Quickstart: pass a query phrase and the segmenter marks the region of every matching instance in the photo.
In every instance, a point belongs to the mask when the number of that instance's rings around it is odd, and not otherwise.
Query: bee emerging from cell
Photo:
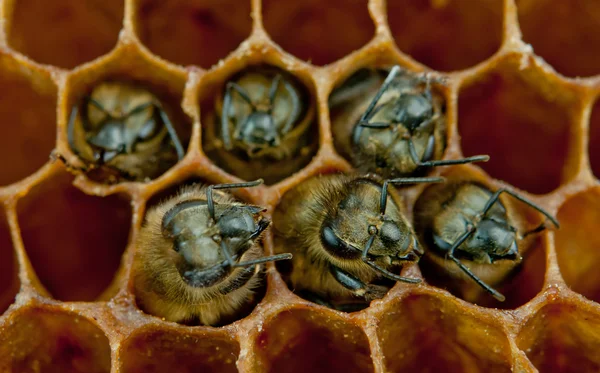
[[[389,185],[441,182],[442,178],[406,178],[382,180],[375,176],[350,176],[337,174],[315,177],[304,182],[285,194],[274,214],[276,251],[290,250],[295,254],[290,268],[282,270],[293,290],[316,302],[340,309],[365,308],[371,300],[383,297],[392,285],[397,281],[419,284],[420,279],[405,277],[396,274],[405,264],[417,262],[423,253],[409,222],[405,217],[401,202]]]
[[[194,186],[183,188],[179,194],[150,210],[137,240],[137,249],[133,267],[135,292],[138,303],[147,313],[176,322],[193,322],[197,320],[204,325],[218,325],[230,320],[243,308],[253,301],[255,291],[261,280],[262,264],[269,261],[285,260],[293,257],[288,253],[264,257],[262,248],[257,242],[264,230],[270,225],[270,221],[261,215],[263,208],[234,201],[224,189],[252,187],[259,185],[262,179],[254,182],[205,186]]]
[[[425,262],[434,266],[434,272],[440,271],[452,280],[461,282],[465,289],[459,289],[469,300],[477,298],[466,294],[471,294],[469,281],[473,281],[499,301],[504,301],[506,297],[490,286],[501,283],[522,260],[519,248],[519,242],[528,236],[546,230],[546,223],[542,222],[536,227],[520,234],[516,226],[515,208],[507,201],[502,201],[501,196],[509,196],[543,214],[555,227],[559,227],[558,221],[542,208],[524,197],[507,189],[500,189],[494,192],[483,185],[473,181],[454,180],[443,185],[428,187],[419,198],[415,206],[415,227],[421,240],[426,246]]]
[[[373,172],[388,178],[414,176],[431,167],[443,166],[487,161],[490,157],[483,155],[451,160],[440,160],[445,149],[446,135],[444,101],[439,97],[432,94],[431,83],[442,81],[427,75],[418,75],[394,65],[382,82],[382,72],[363,69],[356,73],[332,93],[329,102],[332,113],[334,133],[339,150],[351,159],[354,166],[363,173]]]
[[[216,111],[212,125],[208,125],[204,143],[205,149],[211,158],[215,158],[220,166],[239,177],[249,179],[259,176],[263,177],[268,183],[275,182],[293,173],[308,163],[314,154],[318,140],[317,136],[309,131],[314,122],[315,114],[314,104],[304,86],[294,77],[282,70],[268,66],[261,66],[245,70],[232,77],[224,86],[222,94],[218,95],[214,106]]]
[[[145,89],[128,83],[118,82],[106,82],[98,85],[72,109],[67,128],[67,137],[70,148],[84,164],[83,168],[69,165],[62,155],[53,153],[53,157],[62,160],[72,170],[86,173],[90,176],[104,181],[113,182],[124,180],[129,181],[145,181],[159,176],[183,157],[185,152],[179,136],[157,97]]]

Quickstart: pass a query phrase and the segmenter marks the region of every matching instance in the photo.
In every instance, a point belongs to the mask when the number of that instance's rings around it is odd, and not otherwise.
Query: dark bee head
[[[224,146],[227,150],[238,148],[246,152],[249,157],[257,156],[265,149],[278,147],[282,142],[282,138],[290,132],[303,115],[303,100],[305,93],[300,91],[299,85],[289,75],[271,70],[265,69],[261,70],[244,72],[226,84],[221,115],[221,135]]]
[[[508,194],[540,212],[558,228],[558,222],[550,214],[529,200],[507,189],[500,189],[494,192],[475,182],[455,182],[446,186],[435,187],[423,194],[417,203],[417,230],[424,233],[424,241],[430,245],[435,255],[454,261],[470,278],[500,301],[504,301],[504,296],[485,283],[460,261],[467,260],[481,264],[491,264],[500,260],[522,261],[517,242],[525,236],[547,229],[544,221],[537,227],[522,234],[513,226],[506,207],[499,198],[502,193]]]
[[[509,222],[505,206],[499,200],[486,209],[486,205],[492,196],[492,192],[474,183],[458,190],[455,197],[456,204],[460,204],[461,210],[457,210],[454,214],[448,216],[445,222],[438,220],[438,224],[444,224],[440,227],[434,228],[432,239],[436,247],[443,252],[448,252],[459,238],[466,233],[470,232],[469,236],[454,251],[455,257],[467,259],[482,263],[492,263],[497,260],[503,259],[514,260],[520,260],[517,244],[517,230]]]
[[[163,236],[173,240],[173,250],[182,256],[183,260],[178,268],[183,278],[189,285],[197,287],[206,287],[211,286],[227,277],[233,268],[250,266],[274,260],[289,259],[292,255],[286,254],[252,260],[242,260],[243,255],[271,222],[260,215],[264,209],[259,207],[246,205],[238,203],[233,204],[215,204],[212,195],[214,189],[226,189],[255,186],[260,184],[262,180],[256,182],[233,184],[224,184],[214,185],[207,188],[206,199],[186,200],[175,205],[163,216],[162,225]]]
[[[84,97],[80,110],[79,105],[73,107],[68,126],[68,138],[71,149],[79,155],[88,154],[90,159],[86,159],[94,166],[109,165],[118,168],[117,164],[128,162],[112,162],[118,157],[136,156],[136,153],[142,153],[147,157],[155,156],[165,147],[165,139],[170,139],[179,159],[183,158],[184,151],[180,141],[172,125],[155,96],[144,89],[123,83],[102,83],[93,89],[89,96]],[[89,148],[89,152],[85,152],[76,145],[75,124],[79,118],[84,134],[85,142]],[[122,173],[126,175],[134,170],[121,169]],[[131,161],[130,164],[140,163]]]
[[[347,185],[345,196],[327,218],[323,221],[320,232],[320,237],[323,248],[332,256],[340,260],[361,260],[387,277],[399,281],[414,282],[418,281],[397,276],[385,269],[405,263],[418,261],[423,252],[419,246],[412,229],[400,209],[388,194],[387,189],[389,183],[424,182],[440,182],[440,178],[405,179],[386,180],[383,185],[367,178],[360,178],[352,181]]]
[[[487,160],[488,156],[479,156],[456,160],[442,161],[432,159],[440,157],[444,148],[444,136],[445,130],[442,104],[432,96],[430,85],[432,79],[428,76],[417,76],[401,71],[400,66],[394,66],[365,111],[354,127],[352,135],[353,161],[357,167],[366,172],[375,172],[385,177],[407,176],[413,174],[420,168],[456,164],[460,164]]]

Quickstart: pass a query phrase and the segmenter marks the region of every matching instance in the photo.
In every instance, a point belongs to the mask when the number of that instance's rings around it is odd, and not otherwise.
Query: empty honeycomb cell
[[[240,349],[238,343],[221,334],[183,331],[183,330],[146,329],[138,331],[129,337],[123,344],[121,348],[121,373],[158,373],[162,372],[183,373],[201,372],[206,373],[237,373],[236,364]]]
[[[288,52],[301,59],[316,65],[325,65],[333,62],[364,46],[374,35],[374,26],[369,14],[366,0],[335,0],[323,2],[317,0],[301,1],[266,0],[262,2],[264,27],[273,40]]]
[[[384,357],[385,371],[394,372],[510,372],[512,360],[508,338],[495,322],[473,312],[467,311],[455,301],[448,298],[440,298],[425,294],[412,294],[400,301],[395,301],[387,305],[386,310],[378,325],[377,332]]]
[[[20,286],[20,282],[18,276],[18,265],[14,251],[10,232],[10,228],[7,223],[3,209],[0,213],[0,315],[13,303]]]
[[[131,209],[129,200],[119,195],[104,197],[96,197],[85,194],[71,184],[73,177],[61,169],[51,177],[33,188],[24,199],[19,200],[17,208],[19,223],[25,249],[40,281],[55,298],[65,301],[91,301],[97,298],[110,284],[119,266],[122,254],[127,244],[131,218]]]
[[[268,372],[287,372],[292,373],[299,372],[373,372],[373,364],[371,360],[368,341],[363,331],[359,328],[329,313],[319,312],[309,309],[298,308],[282,312],[271,320],[265,322],[260,333],[257,338],[256,356],[253,371]]]
[[[600,73],[600,37],[598,33],[600,26],[600,4],[592,0],[579,0],[560,2],[549,0],[516,0],[519,23],[523,36],[524,41],[531,44],[536,54],[542,57],[556,69],[559,73],[573,77],[579,76],[583,77],[595,75]]]
[[[595,301],[600,303],[600,274],[598,270],[600,263],[600,237],[589,232],[600,225],[600,187],[576,195],[569,200],[559,209],[558,218],[561,223],[561,228],[555,233],[557,256],[562,276],[567,284],[575,291]]]
[[[600,370],[600,356],[598,352],[600,348],[600,315],[596,312],[565,302],[558,302],[551,304],[547,304],[529,319],[519,334],[516,342],[519,348],[525,352],[530,360],[540,372],[554,372],[558,373],[579,372],[596,372]]]
[[[0,158],[5,160],[0,168],[0,185],[7,185],[18,181],[30,175],[47,162],[50,153],[55,144],[57,88],[48,75],[36,70],[30,70],[22,66],[8,56],[0,56],[0,85],[7,92],[0,101],[0,116],[2,135],[0,142]]]
[[[19,373],[109,373],[111,353],[108,338],[95,324],[78,315],[52,309],[46,309],[39,307],[28,307],[20,310],[11,316],[11,322],[0,326],[0,371]]]
[[[318,149],[319,136],[318,119],[315,98],[315,88],[305,76],[306,71],[287,71],[283,68],[265,63],[254,63],[235,71],[220,70],[205,76],[199,92],[202,130],[202,149],[214,163],[227,172],[244,180],[263,178],[266,184],[275,184],[305,167],[315,155]],[[225,121],[221,119],[226,116],[230,119]]]
[[[503,22],[503,0],[487,0],[474,2],[469,0],[387,0],[387,17],[392,35],[400,49],[418,61],[436,70],[449,71],[465,69],[484,61],[498,50],[502,42]]]
[[[233,0],[218,1],[212,0],[193,0],[164,2],[149,0],[138,1],[135,11],[135,30],[142,43],[159,56],[180,65],[197,65],[205,68],[209,68],[237,48],[240,43],[250,35],[252,25],[250,0],[237,1]]]
[[[589,127],[590,125],[589,141],[588,148],[589,160],[592,171],[596,177],[596,178],[600,179],[600,101],[597,101],[593,108],[592,114],[590,120]]]
[[[459,93],[458,114],[458,124],[463,152],[467,156],[479,154],[488,154],[491,158],[488,162],[479,164],[490,175],[532,193],[539,194],[547,193],[558,187],[565,176],[566,160],[569,149],[571,129],[577,126],[575,115],[575,103],[571,92],[553,84],[540,82],[544,77],[529,69],[520,70],[516,64],[504,63],[462,86]]]
[[[10,47],[41,63],[53,65],[64,68],[73,68],[107,53],[115,46],[122,26],[124,6],[124,1],[120,0],[103,1],[99,0],[86,1],[68,0],[47,1],[43,0],[12,0],[5,2],[6,12],[10,17],[6,25],[7,39]]]

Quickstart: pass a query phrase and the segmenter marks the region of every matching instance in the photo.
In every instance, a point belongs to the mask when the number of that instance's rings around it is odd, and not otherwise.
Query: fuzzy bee
[[[264,257],[262,247],[256,242],[271,222],[261,215],[263,208],[235,202],[231,196],[220,190],[258,186],[263,180],[245,183],[213,185],[206,187],[196,185],[182,189],[179,194],[150,210],[137,240],[137,250],[134,262],[134,287],[137,301],[146,312],[176,322],[189,322],[197,320],[203,325],[217,325],[234,316],[243,306],[252,301],[253,294],[260,281],[261,264],[270,261],[290,259],[292,254],[286,254]]]
[[[332,93],[329,103],[332,112],[334,132],[338,148],[350,158],[354,166],[361,172],[373,172],[388,178],[415,176],[430,167],[443,166],[485,161],[489,160],[488,156],[482,155],[452,160],[440,160],[444,151],[446,134],[444,104],[442,100],[431,92],[431,82],[435,79],[427,75],[418,75],[394,66],[383,81],[383,72],[363,69],[358,71]]]
[[[520,234],[515,226],[516,217],[510,201],[502,201],[501,196],[508,195],[541,213],[558,228],[559,224],[555,218],[536,204],[514,192],[506,189],[499,189],[494,192],[478,182],[454,180],[442,185],[428,187],[419,198],[415,206],[415,227],[421,241],[426,247],[425,261],[432,263],[438,271],[446,271],[452,279],[464,281],[473,281],[499,301],[504,301],[506,297],[488,285],[500,283],[522,260],[518,242],[530,235],[546,229],[545,222],[530,230]],[[450,270],[452,262],[457,265],[459,271]]]
[[[210,158],[216,158],[219,165],[226,170],[244,179],[251,179],[259,175],[270,183],[278,180],[298,170],[309,162],[318,142],[316,136],[308,130],[314,125],[315,106],[307,91],[298,80],[286,72],[271,66],[257,66],[243,71],[231,78],[224,86],[222,94],[217,95],[215,106],[216,116],[204,122],[215,121],[207,126],[207,133],[204,137],[204,146]],[[264,173],[267,166],[274,166],[269,170],[274,174]]]
[[[394,192],[387,189],[390,184],[406,184],[440,182],[442,178],[404,178],[381,181],[374,176],[351,176],[337,174],[315,177],[304,182],[284,195],[274,214],[276,251],[289,250],[294,253],[289,281],[294,290],[306,295],[309,299],[329,306],[366,302],[383,297],[395,281],[418,283],[419,279],[403,277],[395,274],[404,264],[417,262],[423,253],[409,222],[405,217],[401,202]]]
[[[68,142],[71,149],[84,163],[84,167],[67,166],[75,171],[96,174],[102,179],[114,182],[122,180],[133,181],[142,181],[157,177],[184,157],[184,149],[177,133],[157,97],[147,90],[132,84],[121,82],[106,82],[98,85],[79,104],[74,106],[69,119],[67,131]],[[53,157],[67,163],[63,156],[55,153]]]

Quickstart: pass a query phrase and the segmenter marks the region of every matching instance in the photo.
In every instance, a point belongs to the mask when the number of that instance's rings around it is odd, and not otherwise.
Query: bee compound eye
[[[323,225],[321,232],[321,242],[326,251],[335,256],[340,258],[351,259],[360,256],[360,250],[354,248],[341,239],[334,231],[329,225]]]

